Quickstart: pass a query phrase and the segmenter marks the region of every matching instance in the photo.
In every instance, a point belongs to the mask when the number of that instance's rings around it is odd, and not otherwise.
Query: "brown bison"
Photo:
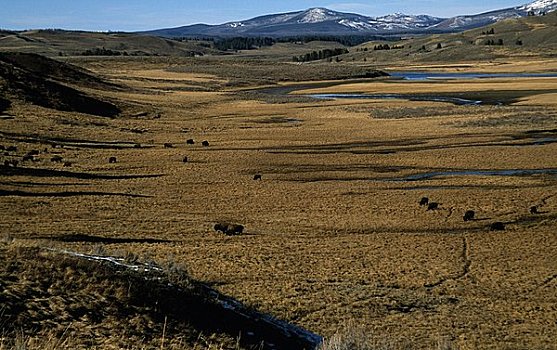
[[[205,140],[206,141],[202,141],[202,146],[207,147],[209,146],[209,142]]]
[[[193,139],[188,139],[186,142],[186,144],[192,145],[196,143],[195,142]]]
[[[474,219],[475,213],[473,210],[467,210],[464,215],[463,218],[464,221],[470,221]]]
[[[113,156],[109,158],[109,163],[115,163],[117,162],[117,158]]]
[[[59,163],[62,162],[63,158],[62,156],[56,155],[57,156],[53,156],[50,160],[51,162],[55,162]]]
[[[430,202],[428,205],[427,210],[437,210],[439,207],[439,203],[435,202]]]
[[[259,174],[255,174],[253,178],[253,180],[262,180],[262,176]]]
[[[169,143],[164,143],[164,148],[172,148],[174,147],[173,144]]]
[[[533,206],[531,207],[530,208],[530,213],[533,214],[538,214],[540,213],[537,206]]]
[[[12,166],[10,167],[17,167],[19,163],[18,160],[5,160],[4,162],[4,166],[8,167]]]
[[[186,156],[184,156],[183,161],[183,163],[187,163],[188,161],[188,157]]]
[[[225,222],[221,222],[214,225],[214,230],[218,232],[221,232],[229,236],[242,234],[244,229],[244,226],[239,224],[234,224]]]
[[[420,206],[423,206],[428,205],[429,201],[428,197],[422,197],[419,203]]]
[[[505,230],[505,224],[502,222],[493,222],[490,226],[490,230],[493,231],[500,231]]]

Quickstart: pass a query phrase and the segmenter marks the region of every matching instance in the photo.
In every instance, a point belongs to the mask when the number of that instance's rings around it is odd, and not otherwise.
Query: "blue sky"
[[[0,0],[0,28],[13,30],[44,28],[56,28],[100,31],[117,30],[130,31],[173,27],[197,23],[218,24],[230,21],[249,19],[260,15],[300,10],[312,7],[325,7],[333,10],[357,13],[372,16],[378,16],[396,12],[412,14],[428,14],[441,17],[448,17],[464,14],[474,14],[491,10],[521,5],[529,0],[489,0],[446,0],[442,1],[424,0],[380,0],[347,0],[261,0],[257,1],[221,0],[208,1],[176,0]]]

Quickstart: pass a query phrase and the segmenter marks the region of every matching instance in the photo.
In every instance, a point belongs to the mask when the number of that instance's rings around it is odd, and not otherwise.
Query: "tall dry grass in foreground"
[[[344,327],[331,337],[323,341],[318,350],[390,350],[413,349],[417,349],[410,339],[402,343],[386,338],[379,340],[373,339],[365,329],[354,322],[350,322],[344,326]],[[432,349],[439,350],[457,350],[458,348],[448,339],[440,337],[435,345]]]
[[[201,334],[198,339],[192,344],[181,342],[168,344],[161,336],[160,342],[160,346],[156,346],[149,344],[141,344],[130,342],[125,347],[103,346],[89,346],[79,341],[66,336],[58,338],[53,334],[42,337],[34,337],[21,335],[17,335],[14,339],[0,337],[0,350],[89,350],[103,350],[108,348],[113,349],[140,350],[154,349],[167,350],[242,350],[238,339],[235,347],[231,348],[229,344],[224,344],[215,339],[216,335],[204,336]]]

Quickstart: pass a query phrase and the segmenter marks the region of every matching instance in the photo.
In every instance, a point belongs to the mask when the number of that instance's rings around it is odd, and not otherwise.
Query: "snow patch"
[[[526,11],[544,12],[552,11],[557,9],[557,0],[538,0],[531,3],[522,6],[518,8],[518,9]]]
[[[299,20],[298,19],[298,23],[318,23],[323,22],[327,20],[335,19],[336,18],[335,13],[328,10],[324,8],[314,8],[307,10],[304,16]]]

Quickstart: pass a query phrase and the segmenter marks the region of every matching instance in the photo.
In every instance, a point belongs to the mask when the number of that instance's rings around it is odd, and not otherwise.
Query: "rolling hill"
[[[0,31],[0,51],[14,51],[41,54],[47,56],[77,56],[91,54],[104,50],[104,54],[138,56],[179,56],[188,57],[216,52],[206,42],[198,41],[186,41],[182,42],[153,36],[119,33],[106,33],[60,30],[31,30],[22,32],[8,31]]]

